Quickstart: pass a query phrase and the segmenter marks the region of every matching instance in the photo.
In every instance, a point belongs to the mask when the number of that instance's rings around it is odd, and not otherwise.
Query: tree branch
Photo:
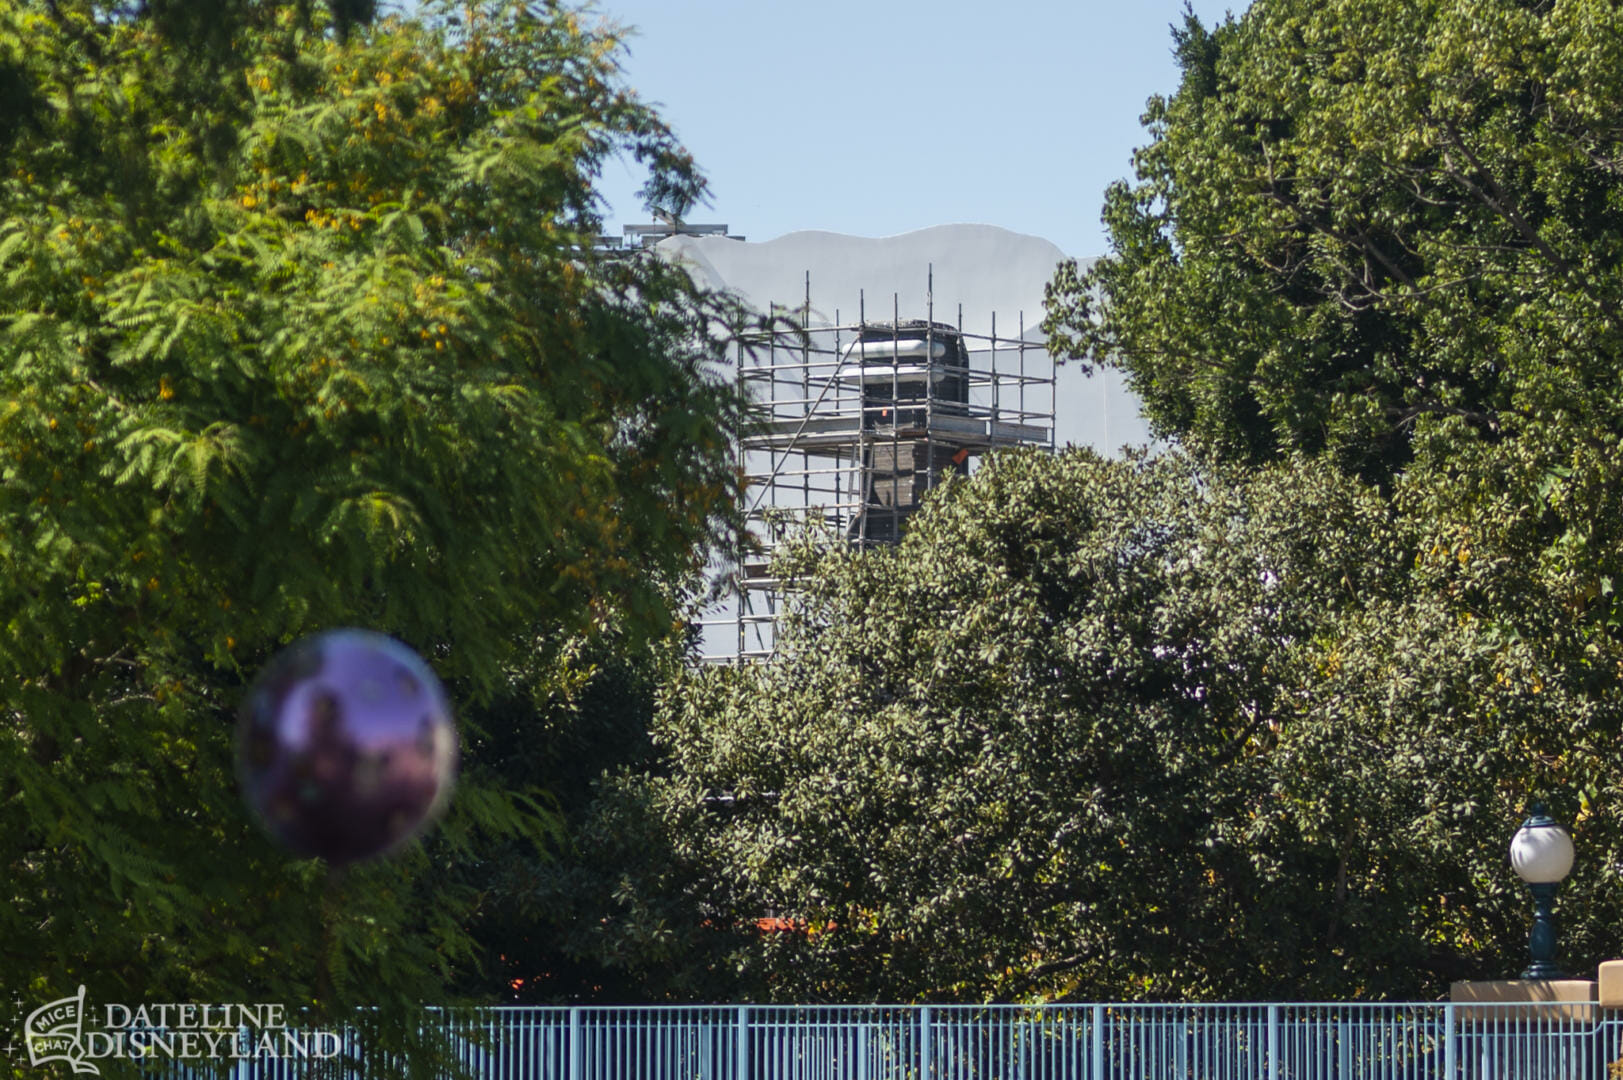
[[[1497,415],[1480,411],[1444,405],[1434,402],[1427,402],[1404,407],[1390,406],[1384,411],[1387,416],[1395,418],[1395,427],[1400,428],[1411,426],[1419,416],[1427,414],[1449,415],[1461,417],[1487,428],[1496,436],[1500,434],[1500,424]]]
[[[1513,205],[1509,195],[1475,154],[1469,148],[1459,130],[1451,119],[1437,121],[1455,150],[1482,179],[1480,186],[1458,167],[1447,147],[1443,152],[1447,175],[1511,225],[1521,237],[1559,272],[1597,303],[1610,322],[1617,322],[1618,312],[1609,299],[1595,291],[1587,277],[1560,255]]]

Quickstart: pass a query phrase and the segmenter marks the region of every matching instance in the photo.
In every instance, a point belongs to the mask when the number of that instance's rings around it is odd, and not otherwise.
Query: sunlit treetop
[[[1299,452],[1326,458],[1397,493],[1408,508],[1446,520],[1444,547],[1469,533],[1478,558],[1530,560],[1562,579],[1572,613],[1622,626],[1610,600],[1623,569],[1623,521],[1614,493],[1623,485],[1623,129],[1614,104],[1623,92],[1623,10],[1606,0],[1257,0],[1241,15],[1209,29],[1190,15],[1174,40],[1184,75],[1175,94],[1150,100],[1133,180],[1112,186],[1103,208],[1113,252],[1086,272],[1066,266],[1052,285],[1046,326],[1056,353],[1124,369],[1158,430],[1233,460],[1257,463]]]
[[[0,46],[24,88],[0,182],[0,331],[6,346],[8,494],[29,520],[16,531],[117,594],[152,609],[186,611],[204,597],[219,611],[211,653],[229,636],[252,647],[344,611],[405,632],[447,637],[499,656],[489,633],[518,614],[603,618],[618,607],[653,616],[661,578],[684,569],[717,524],[733,482],[723,449],[728,393],[703,377],[711,325],[737,316],[652,260],[601,260],[591,249],[601,226],[593,183],[607,157],[623,151],[646,160],[659,184],[697,194],[699,179],[667,128],[616,79],[615,39],[560,9],[493,4],[429,8],[427,23],[385,19],[340,40],[295,6],[250,6],[229,62],[191,64],[168,46],[158,16],[95,20],[93,11],[0,4]]]
[[[319,877],[276,852],[247,818],[231,779],[230,722],[245,681],[284,642],[330,626],[366,626],[419,650],[453,689],[469,750],[456,804],[432,839],[470,867],[479,836],[539,836],[546,822],[480,767],[479,703],[528,694],[570,663],[575,643],[608,632],[629,645],[671,631],[678,597],[730,515],[739,488],[726,441],[739,405],[715,366],[742,314],[661,260],[600,256],[596,176],[617,153],[643,161],[658,193],[697,197],[702,182],[667,126],[621,82],[613,33],[557,4],[425,4],[421,19],[359,19],[324,5],[155,3],[141,9],[0,0],[0,613],[0,988],[71,987],[95,971],[97,993],[113,1000],[419,1001],[436,998],[473,951],[467,933],[479,889],[431,875],[422,851],[373,868],[342,906],[321,902]]]

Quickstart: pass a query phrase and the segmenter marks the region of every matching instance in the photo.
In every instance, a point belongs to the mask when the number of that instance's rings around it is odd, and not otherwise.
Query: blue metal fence
[[[1449,1004],[1228,1004],[988,1006],[749,1006],[521,1007],[430,1012],[446,1028],[461,1064],[473,1075],[491,1080],[1603,1080],[1623,1074],[1623,1032],[1623,1012],[1603,1011],[1593,1003]],[[286,1060],[238,1062],[232,1080],[297,1080],[309,1063]]]
[[[1607,1080],[1609,1065],[1623,1058],[1623,1016],[1585,1003],[1540,1005],[1284,1003],[1201,1005],[899,1006],[765,1006],[498,1008],[448,1016],[466,1064],[477,1075],[498,1080],[1524,1080]]]

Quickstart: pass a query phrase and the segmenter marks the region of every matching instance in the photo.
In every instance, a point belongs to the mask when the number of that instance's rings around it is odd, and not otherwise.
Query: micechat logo
[[[343,1037],[336,1031],[306,1028],[289,1019],[285,1005],[270,1003],[199,1004],[174,1002],[135,1004],[107,1003],[93,1015],[86,1002],[86,987],[81,985],[75,995],[48,1002],[26,1015],[21,1031],[31,1067],[56,1062],[67,1064],[75,1074],[101,1075],[97,1061],[122,1058],[133,1062],[206,1060],[327,1059],[342,1053]],[[2,1050],[8,1056],[17,1048],[12,1044]]]
[[[24,1024],[24,1039],[32,1066],[58,1061],[68,1063],[75,1073],[99,1074],[99,1068],[86,1060],[83,1034],[85,986],[81,985],[76,995],[48,1003],[30,1013]]]

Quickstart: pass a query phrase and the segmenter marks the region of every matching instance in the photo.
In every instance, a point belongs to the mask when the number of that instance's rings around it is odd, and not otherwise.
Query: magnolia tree
[[[1613,703],[1623,659],[1616,585],[1623,567],[1622,453],[1623,428],[1619,145],[1623,132],[1610,105],[1623,87],[1622,15],[1607,2],[1261,0],[1211,30],[1190,16],[1174,37],[1184,74],[1175,95],[1150,101],[1135,178],[1108,191],[1104,213],[1113,251],[1085,273],[1064,266],[1050,289],[1047,325],[1057,356],[1123,369],[1160,432],[1223,460],[1250,466],[1304,454],[1376,483],[1413,541],[1415,604],[1361,630],[1332,655],[1348,700],[1369,702],[1406,661],[1374,646],[1400,633],[1464,673],[1486,654],[1528,660],[1478,673],[1468,699],[1486,702],[1501,692],[1531,693],[1556,727],[1523,747],[1545,764],[1541,787],[1565,800],[1593,872],[1612,882],[1608,761],[1620,748]],[[1591,947],[1611,940],[1617,924],[1610,904],[1567,908]],[[1482,722],[1521,738],[1519,722],[1490,711]],[[1431,709],[1453,712],[1461,699],[1437,692]]]
[[[1623,90],[1623,12],[1602,0],[1538,3],[1515,0],[1258,0],[1241,16],[1207,30],[1191,15],[1175,37],[1184,76],[1175,95],[1150,101],[1135,178],[1107,192],[1104,215],[1113,252],[1084,273],[1066,266],[1050,288],[1047,325],[1056,354],[1122,368],[1158,430],[1231,459],[1255,463],[1293,452],[1324,456],[1395,493],[1406,512],[1437,523],[1430,544],[1536,567],[1556,606],[1542,612],[1518,595],[1496,610],[1512,623],[1558,613],[1610,636],[1617,623],[1614,586],[1623,570],[1623,396],[1617,376],[1623,357],[1622,127],[1611,104]]]
[[[909,1001],[1434,996],[1453,978],[1511,974],[1524,950],[1526,901],[1505,863],[1505,845],[1530,795],[1551,791],[1584,852],[1564,904],[1575,963],[1623,945],[1614,866],[1623,849],[1623,796],[1613,768],[1622,703],[1611,671],[1595,672],[1579,635],[1516,640],[1488,621],[1463,617],[1451,597],[1478,573],[1455,552],[1428,549],[1374,489],[1320,464],[1295,461],[1252,474],[1179,455],[1107,463],[1079,453],[1002,455],[931,502],[898,547],[857,552],[806,545],[778,568],[805,591],[774,662],[688,673],[667,687],[652,733],[655,760],[606,779],[577,836],[592,860],[562,866],[532,894],[574,954],[636,981],[650,998]]]

